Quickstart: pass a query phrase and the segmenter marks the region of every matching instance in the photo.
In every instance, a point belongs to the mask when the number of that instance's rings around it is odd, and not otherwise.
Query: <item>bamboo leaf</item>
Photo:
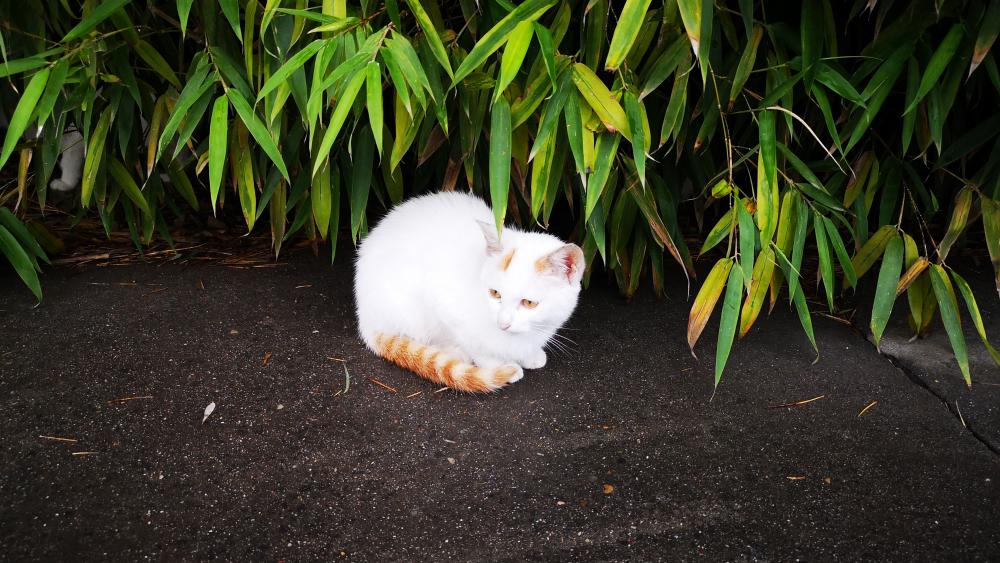
[[[228,121],[229,99],[224,93],[216,99],[213,106],[210,122],[208,158],[210,195],[214,214],[217,207],[218,195],[224,173],[227,149],[228,133]]]
[[[431,52],[444,69],[450,78],[454,78],[453,72],[451,68],[447,53],[438,33],[434,26],[432,21],[426,11],[421,4],[419,0],[406,0],[414,16],[424,33],[431,51]]]
[[[573,68],[573,80],[582,96],[610,133],[620,132],[631,140],[631,134],[625,113],[620,104],[604,84],[590,68],[581,63],[576,63]]]
[[[379,62],[373,61],[366,66],[366,107],[373,136],[379,155],[382,156],[383,130],[383,98],[381,74]]]
[[[34,114],[39,100],[43,93],[50,73],[49,69],[43,69],[32,76],[18,102],[13,113],[10,118],[0,157],[0,169],[4,166],[19,142]]]
[[[116,159],[110,159],[108,162],[108,171],[111,177],[122,190],[129,199],[140,209],[143,214],[148,216],[153,214],[153,211],[135,182],[122,164]]]
[[[628,54],[634,44],[645,19],[651,0],[626,0],[621,12],[609,47],[605,65],[606,70],[613,71],[617,70]]]
[[[326,42],[323,40],[315,40],[297,52],[283,64],[267,79],[257,95],[256,101],[258,102],[280,85],[286,83],[293,73],[300,68],[321,49],[325,46]]]
[[[717,261],[703,283],[693,303],[689,316],[687,331],[687,341],[692,354],[694,356],[694,348],[710,317],[721,295],[733,264],[732,260],[728,258],[723,258]]]
[[[903,262],[903,241],[898,233],[893,233],[888,240],[883,256],[877,284],[870,323],[870,327],[877,347],[888,322],[897,293],[896,289],[900,279],[900,272]]]
[[[904,115],[910,113],[916,106],[930,92],[946,69],[958,48],[964,33],[962,24],[956,23],[951,28],[948,33],[932,56],[922,76],[915,96],[904,111]]]
[[[855,287],[857,284],[857,276],[854,270],[853,264],[841,236],[832,220],[824,216],[821,216],[828,236],[828,240],[833,248],[843,271],[845,280],[850,287]]]
[[[42,247],[36,238],[20,220],[6,207],[0,206],[0,225],[8,229],[16,238],[19,242],[20,246],[30,253],[30,255],[49,263],[50,261]]]
[[[177,76],[169,64],[157,50],[144,40],[139,40],[132,48],[136,54],[146,62],[155,71],[172,85],[179,90],[182,88],[181,83]]]
[[[178,19],[182,33],[182,36],[186,36],[186,32],[190,11],[195,0],[177,0],[176,4],[178,15]]]
[[[714,385],[717,388],[730,354],[735,334],[740,311],[740,305],[742,297],[742,291],[744,283],[742,269],[737,263],[730,270],[721,314],[716,354]]]
[[[963,334],[957,306],[957,300],[952,285],[944,268],[937,264],[930,264],[930,276],[933,290],[939,306],[943,323],[956,359],[965,380],[967,387],[971,387],[971,375],[969,367],[966,344]]]
[[[453,85],[464,79],[476,69],[481,66],[488,56],[494,52],[506,41],[508,37],[521,22],[535,20],[556,3],[556,0],[529,0],[520,4],[485,34],[479,40],[455,71]]]
[[[1000,203],[990,198],[982,197],[981,200],[984,233],[985,235],[987,248],[996,276],[996,287],[999,295],[1000,293]]]
[[[362,131],[360,135],[355,136],[353,165],[351,169],[352,174],[351,181],[351,195],[350,199],[351,211],[351,227],[353,240],[357,241],[358,236],[364,223],[365,217],[364,213],[368,203],[368,196],[371,190],[371,181],[374,158],[374,145],[371,137],[366,131]]]
[[[749,41],[744,48],[734,74],[732,87],[729,94],[728,107],[731,110],[737,97],[739,96],[755,64],[758,50],[763,34],[763,28],[758,25],[754,27]]]
[[[598,136],[596,144],[596,155],[594,171],[588,176],[585,212],[585,218],[588,219],[599,201],[615,162],[615,157],[621,136],[611,133],[603,133]]]
[[[318,233],[324,241],[327,237],[332,208],[331,187],[331,158],[327,155],[321,155],[318,160],[322,161],[319,170],[314,174],[310,191],[310,200],[313,219]]]
[[[505,97],[501,97],[492,104],[490,136],[489,172],[490,194],[497,232],[501,232],[506,214],[510,178],[511,156],[511,120],[509,104]]]
[[[714,247],[725,238],[732,230],[736,212],[736,208],[732,207],[726,212],[709,232],[700,250],[700,254],[704,254]],[[741,206],[741,203],[736,204]]]
[[[951,276],[957,286],[965,301],[973,323],[984,345],[991,357],[998,366],[1000,366],[1000,353],[990,343],[987,337],[982,317],[974,295],[968,283],[956,272],[952,269]]]
[[[773,248],[769,247],[762,251],[754,266],[748,296],[744,303],[740,316],[740,338],[744,337],[757,319],[761,310],[773,276],[775,261]]]
[[[81,183],[81,202],[83,206],[87,207],[94,189],[97,176],[104,154],[106,137],[113,114],[113,108],[109,107],[104,110],[90,137],[86,152]]]
[[[39,279],[36,271],[34,262],[17,240],[4,226],[0,225],[0,250],[6,257],[23,282],[31,291],[40,302],[42,298],[42,293]]]
[[[852,263],[856,274],[858,278],[863,277],[875,262],[884,252],[886,246],[892,235],[896,233],[895,225],[884,225],[877,231],[869,239],[852,259]]]
[[[63,37],[60,43],[66,43],[78,39],[83,36],[112,15],[115,12],[127,4],[132,0],[106,0],[92,10]]]
[[[834,311],[834,300],[833,296],[835,287],[833,264],[832,263],[830,248],[827,238],[827,233],[823,221],[824,217],[817,212],[814,212],[814,223],[815,227],[814,232],[817,248],[817,252],[819,260],[821,277],[830,311]]]
[[[950,222],[946,233],[940,244],[937,248],[940,263],[943,263],[946,259],[951,247],[965,228],[972,205],[973,191],[971,187],[967,186],[960,190],[956,197]]]
[[[988,2],[986,10],[981,21],[975,44],[968,75],[970,76],[983,61],[990,50],[997,37],[1000,32],[1000,3],[994,2]]]
[[[276,144],[267,129],[254,112],[245,98],[236,89],[229,89],[226,94],[232,106],[260,147],[275,165],[285,179],[289,181],[289,174],[282,156]],[[362,80],[365,75],[359,74]]]
[[[217,0],[220,6],[226,19],[230,25],[239,41],[242,43],[243,37],[239,15],[240,15],[240,9],[238,0]]]
[[[759,234],[747,206],[737,202],[735,206],[736,208],[737,220],[739,228],[739,260],[743,271],[752,273],[755,267],[756,241]],[[748,288],[752,278],[743,278]]]
[[[523,21],[516,26],[509,36],[502,56],[498,80],[495,86],[493,99],[494,103],[500,98],[508,86],[514,79],[521,68],[533,34],[533,24],[529,21]]]
[[[334,107],[328,127],[323,137],[317,153],[319,155],[325,155],[329,154],[333,144],[343,125],[353,105],[357,95],[366,78],[367,73],[359,73],[353,76],[344,88]],[[314,164],[312,174],[315,175],[321,162],[317,160]]]
[[[552,35],[548,28],[535,22],[532,24],[539,46],[539,50],[553,89],[557,88],[557,74],[558,76],[556,61],[555,57],[556,49],[554,45]]]
[[[773,111],[765,111],[760,113],[758,118],[760,150],[758,154],[757,181],[757,223],[761,233],[761,243],[767,245],[771,240],[776,230],[779,208],[776,161],[776,142],[775,117]]]
[[[649,140],[646,133],[649,129],[642,103],[633,92],[627,90],[624,96],[625,110],[630,129],[633,133],[631,140],[633,159],[641,185],[645,188],[646,182],[645,170],[646,160],[646,149]]]

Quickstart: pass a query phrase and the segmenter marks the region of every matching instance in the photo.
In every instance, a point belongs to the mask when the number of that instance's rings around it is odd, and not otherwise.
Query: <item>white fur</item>
[[[570,316],[576,306],[584,264],[581,250],[550,235],[505,228],[497,242],[492,211],[478,198],[463,193],[445,192],[415,198],[393,209],[364,240],[358,251],[355,284],[359,330],[366,345],[375,352],[375,334],[399,335],[452,352],[461,359],[488,368],[510,363],[532,370],[546,365],[545,345]],[[512,250],[516,251],[505,272],[502,268],[503,258]],[[552,266],[541,274],[535,267],[539,259]],[[539,303],[534,309],[522,306],[523,299]],[[500,300],[490,296],[490,288],[500,292]],[[572,256],[567,270],[566,254]]]
[[[54,190],[64,192],[74,190],[80,182],[82,173],[85,150],[82,134],[78,131],[72,130],[63,134],[61,141],[61,156],[59,161],[61,172],[60,178],[54,179],[50,182],[49,187]]]

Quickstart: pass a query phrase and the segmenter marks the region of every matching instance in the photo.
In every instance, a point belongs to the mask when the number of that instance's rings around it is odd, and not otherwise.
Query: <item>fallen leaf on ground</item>
[[[608,495],[613,493],[615,489],[613,485],[609,484],[604,484],[603,487],[603,494]]]
[[[212,414],[216,406],[215,402],[210,402],[205,409],[203,419],[203,424],[207,421],[208,417]]]

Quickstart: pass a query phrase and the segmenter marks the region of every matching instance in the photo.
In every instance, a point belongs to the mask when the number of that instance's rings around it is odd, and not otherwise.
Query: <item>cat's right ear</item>
[[[488,255],[492,255],[499,254],[502,250],[502,246],[495,225],[477,219],[477,221],[483,233],[486,244],[486,251]]]

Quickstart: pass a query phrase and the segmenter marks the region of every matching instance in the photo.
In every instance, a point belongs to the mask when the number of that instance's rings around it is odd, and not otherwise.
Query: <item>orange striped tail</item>
[[[388,336],[381,333],[375,333],[376,352],[384,358],[431,381],[459,391],[477,393],[493,391],[520,379],[524,375],[521,366],[510,364],[491,369],[483,368],[467,363],[434,347],[418,343],[407,336]]]

